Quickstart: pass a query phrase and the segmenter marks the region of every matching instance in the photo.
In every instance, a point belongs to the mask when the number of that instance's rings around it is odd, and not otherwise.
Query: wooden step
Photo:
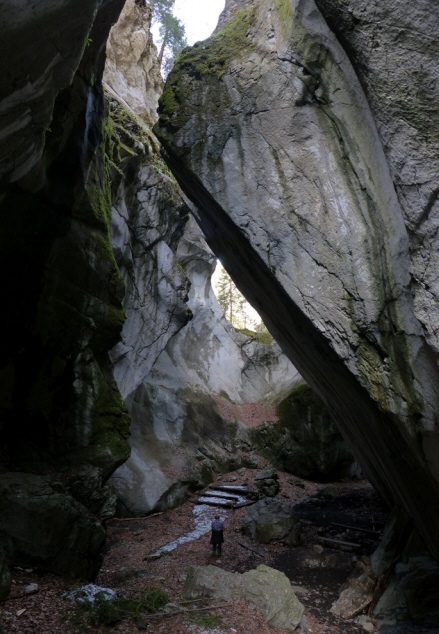
[[[230,508],[234,506],[234,502],[229,500],[217,498],[209,497],[201,497],[194,503],[198,505],[203,504],[225,508]]]
[[[203,497],[215,497],[233,500],[237,500],[236,501],[240,500],[240,496],[235,494],[236,495],[222,491],[214,490],[209,490],[202,493]]]
[[[239,493],[243,495],[249,494],[255,492],[246,486],[242,485],[212,485],[208,488],[216,490],[233,493]]]

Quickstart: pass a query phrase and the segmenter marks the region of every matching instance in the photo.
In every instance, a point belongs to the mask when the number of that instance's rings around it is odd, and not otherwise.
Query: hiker
[[[215,515],[215,517],[211,524],[212,533],[211,535],[210,544],[212,544],[213,549],[213,553],[216,554],[218,548],[218,555],[221,556],[222,544],[224,540],[223,534],[224,528],[224,523],[219,515]]]

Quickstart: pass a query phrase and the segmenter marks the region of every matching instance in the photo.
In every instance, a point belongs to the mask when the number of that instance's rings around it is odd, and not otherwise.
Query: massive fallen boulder
[[[21,473],[7,473],[0,475],[0,546],[5,550],[8,562],[14,565],[34,566],[46,570],[84,579],[94,579],[101,563],[101,551],[105,538],[105,531],[102,525],[89,511],[70,496],[60,482],[46,476],[38,476]]]
[[[244,533],[249,535],[255,540],[261,543],[268,543],[278,540],[284,540],[292,546],[297,546],[300,542],[300,520],[291,507],[274,498],[265,498],[250,507],[247,515],[243,521],[243,529]]]
[[[189,568],[184,590],[184,596],[188,599],[195,599],[205,597],[211,597],[219,600],[232,601],[244,600],[254,609],[262,614],[268,624],[275,628],[283,628],[289,631],[293,632],[299,624],[303,616],[304,608],[295,595],[290,583],[285,574],[262,564],[255,569],[242,574],[238,573],[230,573],[214,566],[194,566]]]
[[[351,60],[365,60],[366,94],[346,52],[312,0],[235,0],[228,7],[217,34],[182,54],[168,79],[161,101],[157,132],[168,153],[168,163],[193,205],[193,211],[208,241],[246,297],[257,308],[271,332],[310,385],[328,405],[366,474],[387,500],[404,506],[434,555],[439,559],[439,515],[429,512],[439,505],[438,431],[439,393],[436,334],[438,290],[434,270],[426,276],[436,224],[436,192],[430,168],[422,197],[416,199],[416,161],[412,162],[401,188],[395,191],[395,182],[404,165],[391,157],[414,154],[421,160],[423,143],[428,145],[428,160],[438,161],[438,143],[431,131],[430,108],[405,107],[407,89],[394,78],[388,84],[389,66],[398,77],[411,57],[412,46],[398,43],[412,39],[411,22],[426,42],[437,27],[438,7],[425,2],[415,7],[407,0],[397,5],[410,16],[393,30],[393,0],[377,3],[354,2],[352,25],[361,6],[361,29],[349,40]],[[432,57],[437,58],[434,41],[428,51],[416,53],[418,67],[426,70],[416,75],[416,91],[410,96],[410,104],[424,104],[423,96],[434,93]],[[392,107],[380,107],[387,117],[379,131],[367,97],[378,85],[390,94]],[[374,43],[364,36],[379,8],[389,27],[374,29]],[[366,66],[375,56],[371,52],[390,38],[397,45],[385,47],[385,64]],[[392,123],[392,144],[401,144],[400,154],[388,147],[386,120]],[[432,239],[425,240],[416,228],[422,224]],[[345,11],[345,4],[332,1],[329,5]],[[410,127],[423,132],[420,143]]]

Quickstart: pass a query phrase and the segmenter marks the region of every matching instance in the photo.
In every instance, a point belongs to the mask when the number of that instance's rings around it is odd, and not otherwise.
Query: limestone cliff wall
[[[0,485],[5,503],[0,530],[0,544],[11,563],[34,561],[41,567],[91,579],[98,571],[105,530],[95,516],[108,516],[115,501],[101,485],[128,456],[129,418],[112,374],[108,353],[119,338],[124,316],[121,300],[125,290],[110,247],[112,144],[101,83],[106,38],[122,7],[123,0],[88,0],[76,3],[47,0],[37,3],[9,2],[2,5],[0,125],[0,259],[6,273],[3,293],[6,299],[0,322],[4,336],[0,366]],[[63,469],[64,487],[53,474]],[[53,535],[57,535],[58,543],[49,545]]]
[[[106,85],[116,92],[117,97],[132,109],[135,114],[146,120],[157,120],[157,109],[163,81],[161,76],[157,53],[150,30],[151,22],[151,8],[143,3],[137,3],[133,0],[126,0],[124,7],[117,22],[111,29],[106,48],[106,61],[103,79]]]
[[[176,185],[158,155],[143,157],[136,178],[121,184],[113,213],[113,243],[118,263],[126,282],[125,307],[127,315],[120,342],[111,352],[116,380],[126,401],[131,418],[131,458],[115,472],[110,481],[119,498],[119,509],[122,514],[142,514],[171,507],[184,500],[188,492],[211,481],[218,469],[236,468],[246,458],[237,456],[237,449],[249,450],[250,446],[245,428],[238,430],[239,422],[227,420],[215,395],[234,403],[270,400],[304,381],[276,344],[265,345],[235,332],[225,318],[214,295],[210,281],[216,261],[194,220],[187,217],[188,210]]]
[[[434,133],[427,135],[430,108],[436,84],[432,79],[435,45],[414,56],[423,65],[406,106],[406,90],[397,79],[411,63],[412,23],[426,42],[437,29],[437,8],[425,2],[413,8],[404,2],[405,19],[398,10],[398,26],[391,25],[395,2],[352,3],[346,19],[352,26],[345,36],[341,17],[347,3],[321,3],[340,33],[340,43],[312,0],[266,0],[235,2],[227,8],[220,30],[213,38],[184,53],[169,77],[160,105],[161,119],[156,131],[168,150],[168,162],[189,199],[208,242],[308,382],[328,403],[367,474],[389,502],[401,505],[418,527],[433,553],[439,557],[439,518],[428,511],[439,503],[439,484],[437,454],[439,401],[434,292],[435,274],[427,269],[434,237],[436,189],[432,181],[438,154]],[[416,176],[425,144],[428,151],[425,187]],[[388,29],[371,26],[381,14],[388,22]],[[350,60],[365,61],[358,75]],[[381,45],[381,65],[373,62]],[[371,28],[377,38],[368,40]]]

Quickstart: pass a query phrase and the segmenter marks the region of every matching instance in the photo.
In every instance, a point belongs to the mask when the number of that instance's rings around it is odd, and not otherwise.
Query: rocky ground
[[[195,526],[194,504],[196,496],[178,508],[141,519],[114,519],[108,522],[108,539],[102,568],[95,584],[112,589],[121,597],[136,597],[152,588],[165,591],[174,605],[166,615],[136,616],[134,604],[128,608],[123,620],[111,626],[99,625],[93,615],[64,596],[82,584],[35,570],[13,569],[13,590],[10,598],[2,606],[1,615],[6,633],[83,634],[87,632],[129,634],[144,629],[155,634],[219,634],[226,632],[241,634],[285,634],[286,631],[269,627],[260,616],[240,602],[229,604],[205,600],[184,603],[183,587],[186,570],[191,565],[213,564],[232,572],[244,572],[262,563],[282,570],[290,579],[300,600],[305,605],[305,620],[297,631],[301,634],[359,634],[366,631],[358,620],[343,621],[330,614],[329,609],[356,561],[371,554],[377,539],[371,532],[360,538],[345,528],[333,524],[357,525],[372,531],[382,528],[386,512],[380,500],[367,482],[344,482],[331,485],[308,482],[280,472],[279,479],[281,486],[278,499],[295,506],[303,525],[303,544],[295,549],[281,543],[266,545],[255,544],[240,531],[241,522],[247,512],[246,508],[220,511],[226,525],[224,551],[220,559],[211,554],[208,534],[178,545],[175,549],[156,558],[148,557],[162,547],[194,530]],[[247,469],[220,477],[217,484],[242,483],[254,484],[255,477],[260,471]],[[359,543],[359,548],[344,550],[321,540],[321,536]],[[38,590],[33,594],[25,594],[31,584],[38,584]],[[217,511],[210,507],[207,511],[207,521]],[[374,631],[373,624],[367,620],[368,631]],[[260,553],[249,550],[248,546],[256,548]]]

